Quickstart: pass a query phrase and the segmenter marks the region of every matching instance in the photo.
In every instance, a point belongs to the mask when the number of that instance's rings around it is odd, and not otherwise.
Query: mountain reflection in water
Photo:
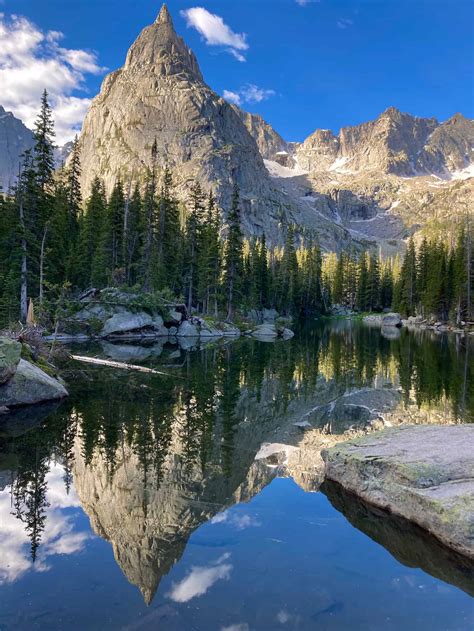
[[[116,346],[91,347],[88,352],[120,355],[120,359],[167,367],[168,377],[77,364],[68,368],[71,397],[61,405],[20,410],[0,421],[0,585],[13,582],[29,571],[46,571],[52,555],[71,555],[83,549],[91,535],[73,526],[75,511],[85,510],[95,534],[111,543],[116,561],[129,581],[139,588],[146,603],[151,603],[160,583],[183,554],[192,533],[204,523],[226,521],[229,507],[252,499],[277,476],[291,476],[304,490],[318,490],[323,477],[320,449],[351,435],[401,423],[448,423],[474,421],[473,369],[468,338],[402,330],[393,340],[383,336],[380,330],[340,321],[333,325],[303,329],[293,341],[268,344],[249,339],[187,351],[166,345],[152,347]],[[184,602],[197,584],[229,579],[229,557],[216,555],[215,563],[206,568],[194,568],[187,583],[173,588],[175,602]],[[358,528],[365,520],[359,511],[347,517]],[[337,508],[347,514],[347,502],[338,499]],[[436,571],[426,563],[423,569],[436,575]],[[410,561],[393,552],[404,564]]]

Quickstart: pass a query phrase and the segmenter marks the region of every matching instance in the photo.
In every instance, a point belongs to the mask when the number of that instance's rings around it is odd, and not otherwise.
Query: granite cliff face
[[[0,104],[0,188],[6,191],[15,183],[17,178],[22,154],[33,147],[34,143],[33,132],[24,125],[21,120],[17,119],[11,112],[7,112]]]
[[[278,157],[289,153],[289,144],[259,115],[246,112],[238,107],[234,105],[232,107],[244,124],[250,134],[254,139],[261,155],[265,159],[278,161]]]
[[[327,130],[317,130],[297,148],[296,153],[300,166],[310,172],[336,171],[353,174],[365,172],[387,173],[404,177],[411,177],[419,175],[436,175],[445,177],[470,165],[474,160],[474,122],[469,120],[458,114],[440,125],[435,118],[419,118],[390,107],[375,120],[355,126],[342,128],[338,136]]]
[[[186,199],[191,181],[197,178],[206,190],[213,189],[223,209],[228,207],[234,180],[240,184],[245,228],[250,232],[260,232],[264,223],[269,231],[282,202],[280,194],[273,189],[256,144],[232,106],[212,91],[204,82],[196,59],[193,53],[176,33],[168,9],[164,5],[155,23],[145,28],[129,50],[124,67],[107,76],[86,117],[80,139],[83,191],[87,194],[94,176],[98,175],[103,179],[108,193],[119,178],[125,181],[143,181],[152,163],[151,149],[155,139],[158,147],[157,165],[161,170],[167,162],[172,168],[179,197]]]
[[[404,248],[404,242],[412,235],[441,236],[445,237],[454,234],[461,220],[471,208],[474,192],[474,121],[457,114],[441,124],[435,119],[423,119],[389,108],[375,120],[356,126],[343,128],[337,136],[329,130],[318,129],[301,144],[287,144],[289,155],[287,162],[289,168],[282,169],[275,157],[267,159],[266,163],[275,185],[280,187],[290,199],[298,199],[318,213],[323,199],[334,222],[348,229],[353,239],[381,249],[385,254],[393,254]]]
[[[156,139],[158,149],[157,166],[161,171],[167,162],[172,169],[178,197],[184,201],[188,200],[190,183],[196,178],[206,191],[213,190],[224,213],[229,207],[234,182],[239,183],[244,231],[249,235],[265,233],[269,241],[278,242],[283,238],[282,223],[292,222],[318,232],[321,242],[330,249],[338,249],[352,240],[347,230],[334,224],[323,199],[319,214],[309,209],[297,199],[290,199],[274,184],[265,167],[262,156],[271,156],[286,148],[286,143],[261,118],[243,113],[220,97],[205,84],[194,54],[176,33],[168,9],[164,5],[155,23],[145,28],[130,49],[123,67],[107,76],[86,117],[80,139],[83,193],[87,194],[95,175],[101,176],[109,193],[117,180],[143,182],[152,163],[151,149]]]

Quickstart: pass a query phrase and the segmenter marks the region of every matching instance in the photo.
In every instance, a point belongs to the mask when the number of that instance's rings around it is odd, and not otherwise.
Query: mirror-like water
[[[359,503],[324,481],[320,450],[352,435],[402,423],[453,423],[474,421],[473,340],[450,335],[403,331],[387,338],[378,330],[343,321],[302,331],[290,342],[264,343],[248,339],[189,350],[170,345],[137,346],[105,344],[82,348],[80,352],[157,367],[165,376],[74,364],[66,370],[72,397],[60,405],[23,410],[0,420],[0,629],[183,629],[236,631],[286,629],[445,629],[462,631],[474,628],[474,568],[401,519],[396,520]]]

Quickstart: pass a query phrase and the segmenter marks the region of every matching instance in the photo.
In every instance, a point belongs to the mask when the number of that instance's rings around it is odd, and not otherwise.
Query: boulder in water
[[[388,429],[338,445],[321,453],[326,465],[326,477],[338,483],[348,491],[357,495],[367,502],[416,523],[448,546],[469,557],[474,559],[474,450],[474,425],[409,425]]]
[[[7,382],[0,386],[0,406],[13,407],[32,404],[59,399],[68,396],[66,388],[56,379],[50,376],[38,367],[25,360],[20,359],[14,375]]]

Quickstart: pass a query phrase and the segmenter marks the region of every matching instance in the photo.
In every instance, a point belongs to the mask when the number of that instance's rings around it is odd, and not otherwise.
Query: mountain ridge
[[[156,140],[158,178],[167,164],[172,169],[177,197],[183,202],[187,202],[191,182],[198,180],[206,192],[213,190],[224,213],[229,207],[234,183],[240,187],[243,229],[247,236],[266,236],[269,243],[282,243],[288,224],[295,224],[299,236],[316,235],[324,249],[337,251],[349,247],[377,247],[387,254],[400,251],[409,235],[426,233],[436,224],[440,230],[451,230],[469,206],[469,198],[474,192],[474,121],[458,113],[441,123],[434,118],[415,117],[391,106],[371,121],[341,128],[336,135],[331,130],[317,129],[301,143],[288,142],[259,115],[246,112],[224,100],[205,83],[195,55],[176,32],[168,9],[164,4],[154,23],[144,28],[129,49],[124,66],[107,75],[86,116],[79,140],[82,166],[82,192],[87,196],[95,176],[100,176],[109,193],[119,178],[126,183],[144,183],[152,165],[151,148]],[[10,151],[9,162],[19,164],[19,154]],[[67,157],[67,148],[57,152],[59,164]],[[13,178],[11,166],[6,177]],[[2,131],[0,118],[0,147],[2,142]],[[3,174],[0,161],[0,183]]]

